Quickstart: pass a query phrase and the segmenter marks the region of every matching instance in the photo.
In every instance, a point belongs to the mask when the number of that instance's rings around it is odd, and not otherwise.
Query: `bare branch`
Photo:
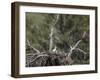
[[[46,54],[41,55],[43,54],[39,55],[30,61],[30,62],[34,62],[36,60],[40,57],[48,57],[48,55]]]
[[[82,40],[81,38],[78,42],[77,40],[77,42],[73,48],[75,49],[79,44]],[[82,36],[83,39],[86,35],[86,32],[85,30]]]
[[[30,44],[29,40],[27,40],[27,42],[28,46],[34,50],[38,53],[40,53],[40,51],[35,48],[33,48]]]
[[[71,56],[73,50],[75,50],[77,48],[78,51],[79,49],[79,51],[84,53],[85,54],[87,53],[82,50],[78,48],[77,47],[80,43],[81,42],[83,41],[81,40],[86,36],[86,32],[85,30],[82,36],[82,39],[81,39],[77,41],[75,45],[72,47],[70,44],[70,50],[68,54],[68,57]]]
[[[54,26],[55,26],[59,19],[59,15],[60,14],[56,15],[56,19],[53,25]]]
[[[50,39],[49,51],[53,50],[52,49],[53,43],[53,33],[54,29],[55,28],[51,27]]]
[[[54,31],[54,27],[58,21],[59,19],[59,15],[56,16],[56,21],[55,19],[51,25],[51,27],[50,36],[49,34],[50,40],[49,51],[51,51],[53,46],[53,37]]]
[[[77,42],[73,47],[70,45],[70,50],[68,54],[68,57],[71,56],[73,49],[74,51],[82,40],[80,40],[78,41]]]
[[[29,40],[27,40],[27,45],[30,46],[31,46]]]
[[[75,49],[79,44],[82,40],[80,40],[78,41],[77,42],[74,46],[73,49]]]
[[[87,54],[85,51],[79,48],[77,48],[75,49],[85,54]]]
[[[34,50],[38,53],[40,53],[40,51],[35,48],[32,49]]]
[[[85,38],[86,34],[86,31],[84,31],[82,38]]]

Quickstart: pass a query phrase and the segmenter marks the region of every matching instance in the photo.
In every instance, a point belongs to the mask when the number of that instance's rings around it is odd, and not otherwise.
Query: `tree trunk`
[[[51,28],[49,37],[50,37],[49,50],[51,53],[53,46],[53,37],[54,31],[54,27],[58,21],[59,19],[59,15],[56,16],[56,21],[55,19],[51,25]]]
[[[50,39],[49,51],[51,51],[53,46],[53,33],[54,29],[55,28],[51,27]]]

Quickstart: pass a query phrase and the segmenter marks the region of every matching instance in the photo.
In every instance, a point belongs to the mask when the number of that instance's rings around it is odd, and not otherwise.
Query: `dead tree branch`
[[[70,50],[68,54],[68,57],[70,57],[72,53],[73,50],[78,50],[81,52],[84,52],[82,53],[86,54],[84,51],[76,47],[82,42],[83,37],[84,39],[86,35],[86,31],[84,31],[84,32],[81,39],[78,41],[76,43],[73,47],[70,45]],[[78,49],[76,49],[76,48],[77,48]]]
[[[59,15],[57,15],[56,18],[57,19],[53,21],[51,25],[50,36],[49,34],[50,39],[49,50],[50,51],[52,51],[53,43],[53,37],[54,31],[54,27],[58,21],[59,19]]]
[[[40,57],[48,57],[48,55],[46,54],[42,54],[44,55],[39,55],[33,59],[31,60],[30,61],[30,62],[34,62],[36,60]]]
[[[75,49],[85,54],[87,54],[85,51],[79,48],[77,48]]]
[[[40,53],[40,51],[35,48],[32,47],[29,41],[30,40],[27,40],[27,44],[30,48],[38,53]]]

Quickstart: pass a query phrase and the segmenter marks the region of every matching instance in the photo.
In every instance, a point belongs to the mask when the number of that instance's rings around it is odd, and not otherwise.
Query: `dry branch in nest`
[[[52,66],[65,65],[72,64],[73,60],[72,62],[71,58],[68,58],[65,54],[57,53],[52,53],[54,52],[50,53],[51,52],[45,52],[45,54],[41,54],[31,55],[31,57],[28,55],[25,56],[28,58],[29,56],[29,61],[27,58],[26,60],[27,60],[28,60],[28,62],[26,61],[27,62],[27,63],[26,67],[30,67],[41,66]]]

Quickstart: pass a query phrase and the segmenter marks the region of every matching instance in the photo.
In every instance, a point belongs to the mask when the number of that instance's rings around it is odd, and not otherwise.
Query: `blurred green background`
[[[84,31],[87,32],[86,36],[82,42],[78,45],[78,47],[86,52],[88,56],[86,59],[86,60],[81,61],[81,63],[80,62],[75,56],[75,54],[79,56],[80,59],[81,57],[80,52],[74,51],[73,52],[72,58],[74,58],[76,62],[76,64],[82,64],[80,63],[85,64],[89,64],[89,15],[79,15],[63,14],[53,14],[49,13],[51,14],[45,13],[38,13],[26,12],[26,40],[29,40],[30,43],[32,47],[33,47],[40,51],[40,52],[47,51],[49,50],[50,38],[50,36],[49,36],[51,32],[50,31],[50,30],[52,26],[54,30],[53,34],[52,38],[53,36],[53,43],[52,50],[56,46],[58,51],[67,52],[65,53],[69,52],[70,48],[70,46],[74,46],[77,41],[81,39],[84,32]],[[55,25],[53,25],[53,24],[56,19],[56,16],[59,15],[59,18]],[[28,49],[26,45],[26,54],[28,54]]]

